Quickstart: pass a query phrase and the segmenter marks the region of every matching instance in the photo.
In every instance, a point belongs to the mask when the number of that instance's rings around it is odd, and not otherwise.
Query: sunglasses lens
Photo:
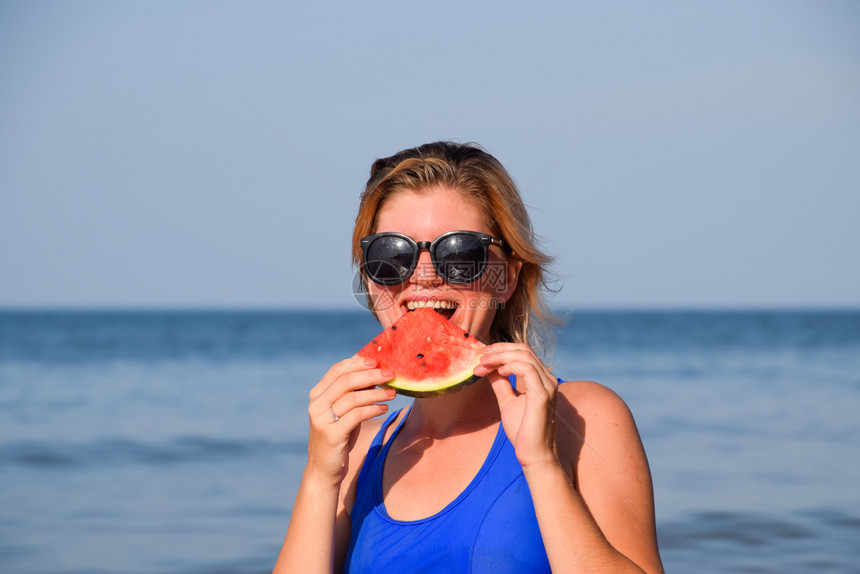
[[[375,282],[386,285],[392,285],[401,283],[407,279],[412,271],[415,255],[412,245],[404,239],[396,236],[384,236],[376,239],[367,247],[365,258],[365,269],[369,277]]]
[[[471,235],[463,234],[455,234],[446,238],[437,245],[435,251],[435,262],[440,275],[452,283],[469,283],[476,280],[483,272],[486,262],[487,251],[479,239]]]

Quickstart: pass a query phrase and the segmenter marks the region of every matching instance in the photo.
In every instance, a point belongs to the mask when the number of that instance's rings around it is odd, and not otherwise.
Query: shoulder
[[[638,461],[644,462],[644,452],[632,413],[620,396],[606,386],[590,381],[570,381],[562,383],[559,387],[556,424],[559,444],[559,454],[566,467],[572,470],[577,482],[587,480],[589,476],[601,475],[613,469],[621,471],[619,467]]]
[[[622,399],[610,388],[593,381],[585,380],[577,381],[564,381],[559,384],[559,393],[571,398],[576,398],[586,401],[605,401],[613,403],[623,403]]]
[[[592,381],[568,381],[560,384],[558,390],[561,403],[571,409],[575,410],[578,415],[592,424],[599,425],[632,422],[632,415],[628,407],[621,397],[608,387]]]
[[[592,381],[568,381],[560,384],[558,389],[560,414],[573,414],[584,422],[598,426],[626,424],[632,423],[632,415],[628,407],[621,397],[609,388]]]

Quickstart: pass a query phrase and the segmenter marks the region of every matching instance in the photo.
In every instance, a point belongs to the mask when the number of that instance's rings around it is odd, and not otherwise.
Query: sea
[[[271,571],[284,535],[306,455],[308,392],[331,364],[356,352],[380,327],[366,311],[79,311],[0,311],[0,572],[7,574],[256,574]],[[550,363],[561,379],[593,379],[615,390],[633,411],[648,455],[654,481],[660,549],[667,573],[860,573],[860,310],[565,310]]]

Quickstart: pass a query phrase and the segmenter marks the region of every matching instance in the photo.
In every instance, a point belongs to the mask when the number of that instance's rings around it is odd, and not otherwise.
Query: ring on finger
[[[337,422],[340,418],[333,410],[333,405],[332,405],[330,406],[329,407],[329,411],[332,417],[332,422]]]

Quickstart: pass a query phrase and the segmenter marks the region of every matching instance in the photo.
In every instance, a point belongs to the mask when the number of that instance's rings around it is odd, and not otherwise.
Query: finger
[[[500,346],[494,345],[485,348],[481,358],[481,364],[493,368],[495,368],[503,364],[515,361],[530,362],[537,364],[543,365],[539,358],[528,347],[511,347],[510,345]]]
[[[529,362],[514,361],[505,363],[496,370],[501,375],[506,376],[515,375],[516,379],[516,391],[521,394],[526,392],[545,398],[551,396],[551,387],[547,384],[542,372],[534,364]]]
[[[496,374],[500,376],[507,382],[509,387],[512,387],[508,378],[513,374],[515,378],[515,391],[521,394],[525,391],[524,387],[527,385],[540,387],[544,393],[550,392],[554,385],[552,381],[551,375],[546,373],[531,363],[519,361],[513,361],[511,362],[500,362],[494,368],[486,365],[478,365],[474,370],[475,375],[480,377],[489,376]]]
[[[351,410],[365,406],[392,400],[396,396],[396,392],[392,389],[380,388],[373,388],[373,389],[353,391],[344,395],[337,399],[331,404],[331,408],[336,416],[342,417]]]
[[[340,423],[350,428],[354,428],[363,422],[384,414],[388,411],[389,407],[388,403],[375,403],[373,404],[357,407],[350,410],[344,414],[339,416],[338,420],[333,422]]]
[[[483,349],[485,353],[490,352],[497,354],[501,354],[515,352],[522,352],[527,353],[537,359],[537,355],[528,344],[520,343],[498,342],[487,346]]]
[[[376,392],[370,397],[375,397],[379,400],[389,400],[395,396],[394,392],[387,389],[380,389],[376,387],[391,379],[391,376],[385,376],[376,368],[375,370],[353,373],[344,377],[335,382],[325,391],[313,400],[309,405],[308,409],[311,416],[317,415],[328,416],[341,416],[344,411],[356,404],[360,404],[362,397],[369,396],[359,394],[363,391]],[[333,405],[339,404],[338,410],[334,410]],[[330,407],[335,413],[330,412]],[[358,399],[354,396],[358,394]]]
[[[513,387],[512,387],[508,378],[497,373],[493,372],[489,376],[490,383],[499,404],[499,405],[503,405],[517,397],[517,393]]]
[[[332,402],[339,396],[349,392],[382,384],[391,380],[395,374],[389,369],[383,369],[373,368],[365,365],[361,367],[350,367],[336,378],[330,381],[325,378],[311,391],[310,400],[314,402],[325,399]]]
[[[544,366],[539,357],[528,347],[523,345],[503,344],[495,344],[484,348],[481,360],[481,364],[499,364],[516,360],[531,362]]]
[[[310,397],[312,401],[330,387],[332,383],[342,376],[354,372],[376,368],[376,361],[355,355],[342,360],[332,365],[310,392]]]
[[[491,370],[500,368],[499,372],[508,375],[514,374],[518,377],[525,372],[520,368],[514,368],[513,364],[532,365],[539,375],[541,383],[548,391],[556,386],[556,380],[552,373],[534,353],[528,346],[508,344],[495,344],[486,349],[479,366],[476,370],[476,375],[484,376]]]

